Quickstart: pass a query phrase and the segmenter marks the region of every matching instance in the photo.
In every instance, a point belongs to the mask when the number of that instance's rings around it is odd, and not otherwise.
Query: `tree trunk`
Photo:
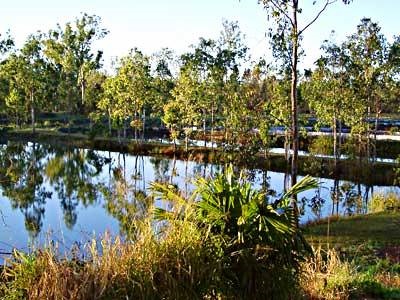
[[[370,115],[370,106],[368,106],[367,119],[367,137],[366,154],[367,161],[369,164],[370,156],[370,127],[369,123]]]
[[[123,137],[125,140],[127,136],[126,129],[127,131],[126,124],[126,119],[124,119],[123,122]]]
[[[378,124],[380,117],[380,111],[378,107],[376,107],[375,119],[374,136],[374,140],[373,157],[373,162],[377,161],[376,160],[377,152],[376,148],[377,142],[377,138]]]
[[[112,131],[111,120],[110,111],[108,111],[108,125],[109,135],[111,138]]]
[[[85,99],[85,83],[84,78],[81,83],[81,102],[82,108],[83,110]]]
[[[342,123],[339,119],[339,129],[338,144],[338,158],[342,157],[341,156],[342,140]]]
[[[285,159],[288,165],[289,163],[290,158],[289,151],[290,146],[289,139],[290,141],[289,137],[289,133],[287,129],[285,129],[284,146],[285,155]]]
[[[143,119],[142,134],[142,140],[144,140],[145,136],[145,132],[146,116],[146,112],[144,107],[143,109]]]
[[[293,0],[293,29],[292,36],[293,47],[292,51],[291,86],[291,113],[292,147],[291,176],[291,186],[294,186],[297,182],[297,174],[298,156],[299,142],[298,123],[297,90],[298,75],[297,74],[298,52],[298,37],[297,18],[298,2],[297,0]],[[297,209],[296,199],[296,195],[293,199],[294,204]]]
[[[337,124],[336,113],[333,118],[333,149],[334,161],[335,167],[336,169],[338,155],[337,146]]]
[[[31,110],[31,117],[32,131],[33,135],[35,132],[35,113],[34,98],[34,94],[32,90],[30,93]]]
[[[204,142],[204,146],[205,148],[207,144],[206,143],[206,114],[204,110],[203,115],[203,128]]]
[[[211,137],[210,135],[211,148],[213,149],[214,145],[213,147],[214,136],[213,138],[214,132],[214,106],[212,103],[211,112]]]

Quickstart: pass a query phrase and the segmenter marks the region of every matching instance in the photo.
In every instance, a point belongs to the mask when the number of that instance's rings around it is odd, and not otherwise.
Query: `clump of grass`
[[[397,194],[393,192],[388,192],[390,193],[384,194],[380,193],[374,194],[369,204],[369,210],[371,213],[386,212],[400,212],[400,196]]]
[[[322,250],[320,247],[313,251],[315,255],[302,264],[301,278],[300,283],[306,297],[312,299],[358,299],[371,297],[374,299],[400,299],[400,265],[391,263],[384,259],[377,259],[368,265],[360,264],[360,259],[355,258],[350,261],[341,258],[339,252],[334,249]]]
[[[356,269],[353,265],[347,262],[342,262],[338,254],[334,249],[323,250],[320,248],[314,249],[314,256],[310,258],[302,264],[301,286],[307,297],[314,299],[348,299],[352,291],[352,283],[355,279],[357,274]]]

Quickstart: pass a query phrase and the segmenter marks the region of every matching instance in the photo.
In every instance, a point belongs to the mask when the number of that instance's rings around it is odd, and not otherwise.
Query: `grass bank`
[[[306,225],[304,229],[305,237],[315,249],[313,258],[303,264],[303,273],[302,286],[308,296],[314,299],[400,299],[400,212],[381,212],[366,215],[349,217],[335,217]]]

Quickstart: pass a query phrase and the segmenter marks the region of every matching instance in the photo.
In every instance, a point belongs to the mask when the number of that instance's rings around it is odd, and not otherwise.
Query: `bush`
[[[230,166],[225,172],[218,175],[212,180],[200,178],[196,183],[197,188],[192,196],[188,199],[181,197],[174,187],[156,183],[152,184],[152,188],[158,197],[173,202],[174,211],[156,210],[156,216],[161,220],[174,220],[178,218],[184,218],[194,223],[198,228],[205,228],[210,236],[211,241],[218,241],[217,249],[222,253],[221,260],[222,270],[221,279],[218,286],[229,289],[219,291],[222,295],[236,299],[290,299],[298,290],[298,279],[300,262],[310,253],[310,249],[297,226],[297,218],[294,211],[290,205],[290,197],[309,188],[315,187],[316,181],[307,176],[291,189],[281,198],[270,204],[264,193],[252,189],[250,185],[242,176],[238,178],[233,175],[233,170]]]
[[[393,192],[390,193],[384,194],[379,193],[375,194],[374,195],[370,201],[369,206],[369,212],[371,213],[384,212],[396,212],[400,211],[400,196]]]

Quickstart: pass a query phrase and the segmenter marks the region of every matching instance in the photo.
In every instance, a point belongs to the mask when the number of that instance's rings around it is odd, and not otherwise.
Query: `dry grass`
[[[2,273],[3,283],[0,290],[0,298],[5,299],[131,299],[183,299],[196,298],[207,291],[212,291],[212,285],[213,275],[209,268],[216,269],[216,265],[213,265],[212,258],[203,245],[204,238],[196,228],[191,227],[188,222],[170,226],[161,239],[150,230],[143,230],[134,243],[122,242],[120,238],[113,239],[107,235],[99,242],[93,241],[85,247],[87,257],[83,260],[66,259],[59,259],[54,249],[48,248],[30,257],[16,252],[14,259]],[[147,224],[142,228],[151,228],[151,224]]]
[[[314,257],[308,259],[302,266],[301,285],[308,299],[348,299],[351,294],[351,284],[357,273],[355,267],[351,264],[347,262],[342,262],[338,254],[334,249],[324,250],[318,248],[314,250]]]

